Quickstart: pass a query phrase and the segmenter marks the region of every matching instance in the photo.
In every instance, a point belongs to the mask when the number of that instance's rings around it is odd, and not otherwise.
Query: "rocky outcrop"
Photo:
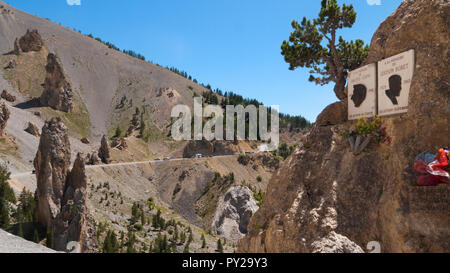
[[[316,124],[321,126],[336,125],[341,124],[346,122],[348,117],[347,103],[345,101],[341,101],[332,104],[326,107],[319,115],[316,120]]]
[[[449,124],[449,83],[444,80],[450,78],[449,66],[450,54],[448,47],[450,40],[449,30],[450,6],[448,2],[435,0],[418,0],[414,1],[403,1],[397,11],[383,22],[373,37],[367,63],[372,63],[411,49],[415,49],[416,65],[411,84],[408,113],[383,118],[393,142],[389,145],[371,143],[368,150],[356,156],[352,154],[347,140],[341,136],[341,131],[351,128],[352,122],[329,126],[314,125],[303,146],[299,147],[282,165],[269,183],[264,204],[250,220],[249,233],[239,244],[238,252],[341,252],[367,250],[368,243],[375,241],[381,245],[381,252],[450,252],[450,246],[450,217],[448,213],[450,188],[446,185],[431,187],[419,187],[415,184],[417,176],[412,168],[415,156],[424,151],[435,152],[439,147],[448,146]]]
[[[183,157],[186,158],[190,158],[196,155],[197,154],[208,155],[212,155],[214,151],[213,143],[204,139],[202,140],[195,140],[189,141],[189,142],[185,147],[183,151]]]
[[[42,134],[34,163],[36,172],[37,188],[36,192],[37,198],[36,216],[39,223],[49,231],[54,233],[55,250],[65,250],[68,242],[73,241],[80,242],[82,252],[91,252],[95,250],[96,246],[96,242],[86,202],[87,199],[86,188],[87,179],[85,173],[84,160],[82,155],[79,153],[72,169],[70,172],[70,160],[71,152],[67,129],[60,118],[53,118],[47,121],[42,129]]]
[[[101,160],[103,163],[108,164],[111,162],[110,155],[110,147],[109,147],[106,135],[103,135],[102,139],[101,140],[101,145],[98,152],[98,156]]]
[[[125,150],[129,147],[128,146],[127,142],[125,138],[119,138],[121,139],[116,138],[112,140],[111,144],[111,148],[114,148],[120,150]]]
[[[40,35],[37,30],[27,30],[26,34],[19,39],[18,43],[22,52],[39,51],[42,49],[43,45],[43,41]],[[16,48],[16,44],[15,42],[15,46]]]
[[[34,136],[38,137],[42,136],[41,135],[39,131],[39,128],[33,123],[32,122],[28,122],[28,125],[26,129],[25,130],[25,131]]]
[[[1,94],[1,98],[2,98],[9,102],[15,102],[16,98],[16,97],[5,90],[3,90]]]
[[[67,179],[67,175],[70,169],[70,144],[66,127],[59,118],[53,118],[45,123],[43,128],[38,150],[34,162],[34,166],[36,171],[37,189],[38,202],[37,209],[37,214],[38,222],[45,227],[50,228],[53,221],[60,212],[61,205],[61,201],[63,197],[65,183]]]
[[[44,84],[44,90],[40,98],[40,103],[44,106],[48,106],[56,110],[67,112],[71,112],[73,109],[73,93],[70,84],[67,80],[64,74],[63,70],[61,66],[58,62],[56,55],[50,53],[47,58],[46,72],[46,76]]]
[[[10,112],[5,103],[0,99],[0,137],[2,137],[6,135],[6,130],[7,122],[10,116]]]
[[[247,228],[251,216],[259,209],[254,198],[251,190],[246,187],[237,186],[231,188],[224,196],[222,200],[220,200],[214,218],[212,226],[213,230],[219,235],[222,236],[228,240],[233,242],[237,242],[243,236],[247,233]]]
[[[239,147],[232,141],[219,141],[215,140],[211,141],[207,141],[205,138],[201,140],[194,140],[190,141],[185,147],[183,151],[183,158],[190,158],[198,154],[202,154],[203,156],[216,155],[232,155],[239,152]]]
[[[84,137],[83,139],[82,137],[80,141],[84,144],[90,144],[90,141],[86,138]]]
[[[95,152],[92,153],[87,155],[87,164],[90,165],[97,165],[101,163],[101,159],[98,156],[98,152],[93,151]]]
[[[213,151],[214,155],[232,155],[236,153],[239,153],[240,151],[239,147],[235,143],[234,141],[213,141]]]
[[[14,42],[14,48],[12,53],[16,55],[18,55],[22,52],[21,51],[19,44],[19,41],[17,37]]]
[[[64,195],[62,201],[61,211],[53,223],[54,229],[54,237],[55,249],[65,249],[68,242],[80,242],[81,252],[95,252],[97,248],[95,237],[95,233],[94,222],[89,212],[87,205],[87,177],[85,171],[85,163],[84,155],[79,153],[75,161],[72,169],[68,175],[65,187]]]

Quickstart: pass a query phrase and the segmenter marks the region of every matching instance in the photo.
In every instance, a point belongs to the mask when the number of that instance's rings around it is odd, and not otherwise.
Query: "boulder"
[[[224,237],[229,241],[236,242],[247,233],[247,227],[251,217],[258,209],[257,205],[252,192],[248,187],[237,186],[229,189],[222,199],[219,202],[214,218],[212,226],[213,230],[220,236]]]
[[[96,152],[94,152],[90,154],[89,157],[88,165],[99,165],[101,163],[101,159],[98,157],[98,153]]]
[[[26,129],[25,130],[25,131],[34,136],[38,137],[42,136],[41,135],[39,131],[39,128],[33,123],[32,122],[28,122],[28,125]]]
[[[101,160],[103,163],[108,164],[111,162],[110,155],[110,147],[109,147],[106,135],[103,135],[102,139],[101,140],[101,145],[98,152],[98,156]]]
[[[1,98],[2,98],[9,102],[13,102],[12,103],[16,101],[16,97],[5,90],[3,90],[1,94]]]
[[[80,141],[84,144],[90,144],[90,141],[86,138],[82,138]]]
[[[19,39],[18,43],[22,52],[39,51],[40,51],[43,46],[43,41],[40,35],[37,30],[27,30],[26,34]]]
[[[119,138],[121,139],[116,138],[112,140],[111,144],[111,148],[113,148],[121,150],[126,150],[128,147],[127,142],[125,138]]]
[[[71,112],[73,109],[73,92],[70,84],[67,80],[64,74],[62,67],[58,62],[56,55],[50,53],[47,58],[46,73],[46,77],[44,83],[44,90],[40,98],[40,104],[43,106],[48,106],[56,110],[67,112]]]
[[[18,55],[21,53],[21,48],[20,50],[19,41],[17,37],[14,42],[14,45],[13,54]]]
[[[213,143],[204,139],[202,140],[195,140],[189,141],[189,142],[185,147],[183,151],[183,157],[186,158],[190,158],[196,155],[197,154],[208,155],[212,155],[214,151]]]
[[[344,123],[347,121],[348,117],[347,103],[344,101],[339,101],[341,102],[336,102],[326,107],[319,115],[316,120],[316,122],[319,126],[323,126],[336,125]]]
[[[210,141],[203,139],[201,140],[191,140],[185,147],[183,151],[183,158],[190,158],[198,154],[202,154],[203,156],[216,155],[232,155],[239,152],[239,148],[234,141],[220,141],[216,140]]]

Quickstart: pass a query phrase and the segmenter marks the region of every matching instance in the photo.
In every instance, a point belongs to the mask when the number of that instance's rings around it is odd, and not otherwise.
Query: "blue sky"
[[[122,49],[131,49],[144,55],[147,59],[165,66],[173,66],[186,71],[200,82],[208,83],[225,91],[232,91],[250,98],[255,98],[267,105],[280,105],[280,112],[296,115],[300,114],[313,122],[324,107],[337,100],[332,90],[334,85],[318,86],[308,81],[308,70],[300,68],[294,71],[288,70],[288,64],[284,62],[280,47],[283,40],[287,40],[292,29],[290,24],[293,19],[300,20],[304,17],[315,18],[320,8],[320,0],[130,0],[126,1],[112,0],[6,0],[6,2],[17,8],[36,15],[95,36],[111,42]],[[358,15],[355,25],[350,29],[344,29],[339,33],[346,39],[363,39],[366,43],[370,43],[371,37],[381,22],[399,6],[402,0],[340,0],[339,3],[353,4]]]

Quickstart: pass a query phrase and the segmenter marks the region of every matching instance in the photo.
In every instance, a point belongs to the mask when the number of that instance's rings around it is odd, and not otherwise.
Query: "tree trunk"
[[[343,76],[338,77],[334,88],[334,91],[336,95],[341,101],[346,99],[347,98],[347,94],[345,93],[346,77],[342,75]]]

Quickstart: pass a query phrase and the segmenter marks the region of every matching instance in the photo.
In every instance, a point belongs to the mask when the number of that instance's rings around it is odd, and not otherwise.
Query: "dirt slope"
[[[0,13],[0,53],[4,54],[12,50],[15,39],[20,37],[26,33],[27,29],[37,29],[49,51],[57,54],[74,90],[80,95],[88,110],[92,126],[92,135],[98,138],[100,134],[105,133],[124,118],[130,118],[136,106],[147,105],[150,118],[158,128],[162,129],[169,124],[170,108],[166,106],[181,103],[192,105],[192,97],[194,91],[200,94],[206,89],[180,76],[165,69],[114,50],[91,38],[42,18],[31,15],[16,9],[0,1],[0,6],[5,6]],[[128,101],[133,100],[133,106],[128,109],[121,109],[120,113],[115,112],[115,108],[124,94]],[[1,78],[0,87],[9,86]],[[171,89],[172,95],[165,91]],[[188,89],[190,85],[193,90]]]

